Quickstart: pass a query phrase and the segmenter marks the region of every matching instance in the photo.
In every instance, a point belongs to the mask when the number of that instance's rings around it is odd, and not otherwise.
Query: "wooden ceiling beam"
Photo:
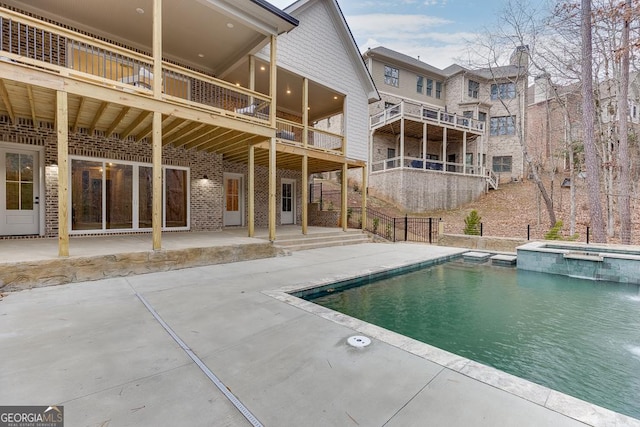
[[[141,112],[125,130],[120,134],[120,138],[123,140],[127,138],[135,129],[137,127],[151,114],[151,111],[146,110]]]
[[[199,138],[184,145],[184,148],[187,149],[195,148],[199,149],[201,145],[202,145],[220,137],[221,135],[225,135],[231,133],[232,131],[231,129],[221,128],[214,128],[214,134],[216,134],[212,136],[208,136],[205,139]]]
[[[117,127],[128,113],[130,111],[131,107],[123,107],[120,112],[116,118],[110,125],[106,131],[105,134],[107,138],[111,137]]]
[[[78,129],[79,125],[80,117],[85,101],[86,97],[80,97],[80,104],[77,111],[75,120],[71,130],[72,133],[76,133]]]
[[[93,135],[94,132],[98,122],[104,113],[104,112],[109,105],[109,103],[107,102],[102,102],[100,106],[95,114],[93,119],[89,127],[88,132],[89,135]]]
[[[32,120],[33,125],[34,129],[39,127],[39,123],[37,119],[36,107],[34,94],[33,93],[33,89],[31,85],[27,85],[27,93],[29,101]]]
[[[14,110],[7,90],[3,80],[0,79],[0,95],[4,103],[8,113],[10,119],[12,124],[16,123],[16,119]]]
[[[163,145],[173,144],[175,140],[179,140],[185,137],[191,133],[207,125],[199,122],[193,122],[188,125],[181,128],[179,133],[170,137],[166,138],[165,139],[163,135]]]

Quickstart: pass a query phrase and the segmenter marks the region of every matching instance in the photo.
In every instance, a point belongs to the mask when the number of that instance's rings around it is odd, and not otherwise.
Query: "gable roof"
[[[410,56],[404,54],[387,48],[382,46],[368,49],[363,55],[363,57],[368,58],[368,57],[386,59],[406,65],[421,71],[439,75],[443,77],[447,75],[441,70],[435,67]]]
[[[329,10],[336,26],[338,32],[358,73],[359,78],[366,89],[369,102],[374,102],[381,99],[375,84],[363,59],[358,48],[352,33],[348,26],[341,9],[336,0],[298,0],[284,9],[284,12],[294,16],[301,13],[307,8],[317,2],[325,2],[330,4]]]

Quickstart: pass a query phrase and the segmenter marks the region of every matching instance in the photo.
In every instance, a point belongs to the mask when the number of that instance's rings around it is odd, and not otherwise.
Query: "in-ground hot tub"
[[[558,242],[532,242],[517,248],[517,265],[519,269],[596,280],[635,284],[640,284],[640,247],[620,245],[597,245],[580,243]]]

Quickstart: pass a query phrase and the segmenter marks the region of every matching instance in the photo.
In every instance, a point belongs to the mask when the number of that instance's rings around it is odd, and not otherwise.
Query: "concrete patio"
[[[64,405],[67,426],[239,426],[250,425],[203,371],[203,367],[212,371],[262,425],[275,426],[640,426],[640,421],[589,404],[407,338],[292,297],[283,291],[305,287],[459,253],[461,249],[409,244],[366,244],[295,252],[288,257],[270,258],[32,289],[3,295],[0,307],[0,405]],[[372,345],[359,349],[346,345],[347,337],[364,334],[372,339]],[[163,327],[160,318],[183,346]],[[201,365],[187,355],[192,351]]]

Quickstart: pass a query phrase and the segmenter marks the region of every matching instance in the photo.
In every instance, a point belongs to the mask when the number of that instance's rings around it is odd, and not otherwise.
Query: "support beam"
[[[57,154],[58,170],[58,257],[69,257],[69,213],[68,209],[70,204],[69,195],[69,169],[68,146],[68,131],[69,127],[68,114],[68,93],[57,90],[56,99],[56,110],[57,142],[58,150]]]
[[[447,128],[443,126],[443,131],[442,152],[442,158],[443,172],[447,170],[447,164],[446,166],[447,158]]]
[[[276,115],[277,101],[276,97],[277,91],[277,36],[272,34],[270,44],[270,80],[269,93],[271,98],[270,115],[270,119],[271,125],[274,129],[276,126]]]
[[[81,112],[83,109],[86,97],[81,97],[80,100],[80,104],[77,111],[75,120],[71,131],[72,133],[76,133],[78,129],[80,120]]]
[[[423,123],[423,147],[422,152],[423,150],[422,161],[423,169],[427,169],[427,163],[426,165],[427,155],[427,140],[428,136],[427,131],[427,122]]]
[[[15,114],[8,92],[4,83],[4,80],[0,80],[0,94],[7,110],[7,112],[11,121],[11,124],[16,124]]]
[[[107,138],[111,137],[116,128],[122,121],[126,115],[130,110],[130,107],[123,107],[120,112],[116,118],[111,124],[105,133],[105,134]]]
[[[302,158],[302,203],[302,234],[305,235],[308,233],[308,155],[305,153]]]
[[[155,99],[162,99],[162,20],[162,0],[153,0],[152,32],[153,30],[152,39],[153,69],[154,77],[152,83],[153,95]]]
[[[308,129],[309,119],[308,101],[309,103],[308,94],[308,78],[304,77],[303,76],[302,99],[302,118],[303,130],[302,139],[303,147],[307,148],[308,144],[308,138],[309,133]]]
[[[255,147],[252,145],[249,146],[248,171],[248,237],[255,237]]]
[[[404,169],[405,145],[405,117],[404,113],[401,114],[400,131],[400,147],[399,151],[400,163],[399,167]],[[401,107],[404,111],[404,101],[402,101],[401,106]]]
[[[463,131],[463,157],[462,161],[463,165],[463,174],[466,174],[466,163],[467,143],[467,132],[465,131]]]
[[[362,167],[362,184],[361,189],[362,193],[361,210],[361,218],[362,228],[363,232],[366,228],[367,220],[367,203],[368,183],[367,179],[368,179],[367,167]]]
[[[152,125],[153,125],[152,134],[152,246],[153,250],[161,250],[162,218],[162,114],[154,111]]]
[[[88,131],[88,135],[93,135],[94,132],[96,127],[99,120],[102,116],[107,107],[108,107],[109,103],[105,102],[102,102],[95,115],[89,127]]]
[[[29,100],[33,126],[34,128],[38,128],[39,127],[39,123],[37,119],[36,108],[35,97],[34,99],[33,89],[31,85],[27,85],[27,92]]]
[[[268,218],[269,240],[274,242],[276,239],[276,167],[276,137],[270,139],[269,154],[269,168],[268,166],[269,182],[268,188],[269,194],[269,207]]]
[[[341,222],[343,231],[347,231],[348,226],[347,222],[348,218],[347,212],[348,208],[348,188],[347,184],[348,178],[348,166],[345,162],[342,166],[341,199]]]

